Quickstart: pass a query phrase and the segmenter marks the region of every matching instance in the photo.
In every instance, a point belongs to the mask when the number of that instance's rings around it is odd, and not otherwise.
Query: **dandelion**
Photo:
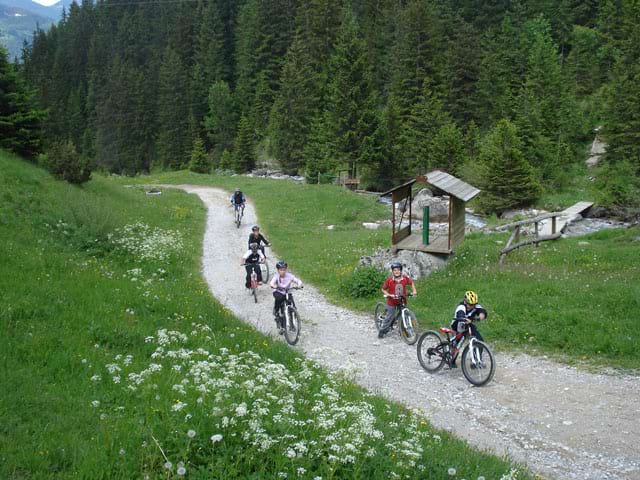
[[[480,476],[476,479],[479,480],[485,480],[485,477],[484,476]]]
[[[300,468],[297,468],[297,474],[300,476],[304,475],[304,474],[306,471],[306,469],[302,467],[298,467]]]
[[[120,455],[124,455],[126,454],[126,450],[124,449],[120,449],[119,452]]]
[[[179,466],[177,470],[177,475],[180,476],[184,476],[186,473],[186,468],[183,466]]]
[[[96,408],[99,407],[100,403],[101,402],[97,400],[93,400],[91,403],[92,407]]]
[[[448,470],[448,475],[451,476],[455,476],[457,471],[456,470],[455,468],[451,467]]]
[[[170,461],[168,461],[164,463],[164,468],[167,470],[171,470],[173,465],[172,464]]]
[[[215,434],[211,436],[210,439],[214,444],[218,442],[222,441],[223,437],[221,434]]]
[[[188,429],[187,436],[190,438],[194,438],[196,435],[196,431],[192,429],[190,429],[189,431]]]

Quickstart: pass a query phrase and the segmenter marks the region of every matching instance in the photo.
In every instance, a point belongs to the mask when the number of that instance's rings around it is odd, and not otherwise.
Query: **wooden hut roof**
[[[380,193],[379,196],[382,197],[390,194],[397,190],[401,189],[405,187],[413,185],[416,181],[416,179],[413,179],[401,185],[394,187],[391,189],[385,192]]]
[[[470,200],[478,194],[480,190],[453,176],[447,173],[437,170],[436,170],[429,173],[423,177],[425,182],[454,197],[466,202]]]

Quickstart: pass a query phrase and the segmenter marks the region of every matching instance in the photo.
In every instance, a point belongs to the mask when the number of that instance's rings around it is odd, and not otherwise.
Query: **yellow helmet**
[[[467,304],[474,305],[478,303],[478,297],[476,293],[472,291],[466,291],[464,295],[464,299]]]

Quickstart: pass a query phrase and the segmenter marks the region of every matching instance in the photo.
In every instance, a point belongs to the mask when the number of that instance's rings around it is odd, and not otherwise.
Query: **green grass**
[[[47,173],[0,151],[0,336],[0,375],[3,380],[0,395],[0,479],[115,478],[179,478],[179,467],[186,468],[186,478],[277,478],[280,471],[290,478],[392,478],[392,472],[407,478],[446,478],[448,468],[457,468],[457,478],[498,478],[512,469],[511,463],[471,448],[447,434],[433,430],[424,420],[396,404],[368,394],[345,378],[329,375],[280,342],[270,340],[236,319],[211,297],[199,271],[205,209],[195,196],[167,190],[160,196],[146,196],[141,188],[124,188],[119,181],[98,176],[81,189],[51,179]],[[337,214],[344,214],[336,246],[348,240],[347,226],[368,215],[355,200],[346,215],[339,207],[322,213],[328,222]],[[282,218],[283,210],[273,209],[271,221]],[[124,228],[136,224],[148,224],[149,230]],[[302,247],[300,265],[311,255]],[[318,212],[308,210],[309,221],[318,219]],[[317,239],[305,237],[297,239],[314,244]],[[281,246],[287,237],[274,237]],[[212,435],[223,436],[214,444]]]
[[[640,306],[640,270],[637,266],[640,255],[640,229],[636,228],[605,231],[582,237],[543,243],[537,248],[524,247],[508,255],[503,266],[498,264],[499,254],[509,234],[493,235],[474,234],[468,236],[446,268],[418,283],[419,296],[411,303],[424,329],[448,324],[454,307],[466,289],[475,289],[490,313],[490,320],[480,327],[487,341],[501,349],[551,355],[568,362],[587,362],[592,365],[637,370],[640,366],[640,351],[634,347],[640,340],[640,331],[635,328],[634,317]],[[176,172],[136,179],[140,182],[195,183],[218,186],[230,190],[239,185],[255,203],[262,228],[280,256],[288,260],[296,274],[320,287],[331,300],[357,310],[371,311],[377,298],[353,299],[345,286],[360,256],[390,245],[390,229],[372,231],[363,228],[361,222],[390,217],[389,212],[372,197],[354,194],[332,186],[298,185],[288,181],[259,179],[239,176],[224,177]],[[568,192],[567,205],[584,197]],[[327,230],[327,225],[335,225],[334,230]]]

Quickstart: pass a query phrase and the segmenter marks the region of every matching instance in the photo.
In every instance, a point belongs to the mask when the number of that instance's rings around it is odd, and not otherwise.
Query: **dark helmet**
[[[258,244],[256,243],[251,243],[250,242],[249,247],[253,252],[256,252],[258,249]]]
[[[397,262],[392,262],[390,265],[390,269],[392,270],[396,268],[398,268],[402,271],[403,270],[403,266],[402,263],[395,261]]]
[[[254,232],[258,231],[260,227],[257,225],[253,225],[255,226],[252,226],[251,230]]]
[[[276,269],[287,268],[288,266],[287,262],[283,261],[280,261],[276,263]]]

